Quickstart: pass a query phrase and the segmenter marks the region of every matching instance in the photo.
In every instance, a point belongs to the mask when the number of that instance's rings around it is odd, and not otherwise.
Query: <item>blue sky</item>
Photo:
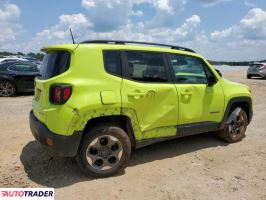
[[[31,0],[0,0],[0,47],[0,51],[27,52],[31,51],[36,52],[45,45],[71,42],[68,29],[72,28],[77,41],[89,39],[112,39],[146,41],[173,44],[188,47],[194,49],[208,59],[221,60],[255,60],[266,59],[265,47],[266,43],[266,0],[56,0],[58,1],[50,0],[41,1]]]

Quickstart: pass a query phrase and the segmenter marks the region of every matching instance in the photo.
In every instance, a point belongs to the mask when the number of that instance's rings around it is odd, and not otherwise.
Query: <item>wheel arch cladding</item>
[[[221,124],[221,128],[223,128],[225,126],[225,122],[226,122],[230,114],[235,108],[239,107],[244,110],[247,114],[249,124],[252,119],[253,114],[252,105],[252,101],[251,97],[244,96],[246,97],[235,97],[229,100],[227,104],[226,109],[224,113],[224,117]]]
[[[129,117],[125,115],[110,115],[106,116],[100,116],[93,118],[89,119],[86,124],[83,131],[83,137],[89,132],[87,131],[97,126],[98,126],[101,124],[108,124],[120,127],[121,128],[126,132],[129,137],[131,144],[132,147],[135,148],[136,142],[134,132],[132,126],[131,121]]]

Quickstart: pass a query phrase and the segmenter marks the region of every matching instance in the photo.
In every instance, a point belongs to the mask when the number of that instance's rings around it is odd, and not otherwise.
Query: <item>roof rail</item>
[[[114,40],[87,40],[80,43],[83,44],[89,43],[100,44],[121,44],[119,45],[128,44],[139,44],[155,46],[170,47],[168,48],[179,50],[191,52],[195,53],[195,51],[191,49],[183,47],[171,45],[156,43],[144,42],[134,41],[130,41]]]

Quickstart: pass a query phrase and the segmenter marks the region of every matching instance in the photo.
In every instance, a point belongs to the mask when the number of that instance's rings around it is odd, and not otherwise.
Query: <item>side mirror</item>
[[[208,79],[208,86],[212,86],[216,84],[217,83],[217,79],[213,76],[210,76]]]
[[[222,73],[219,71],[221,70],[215,69],[216,71],[220,76],[221,77],[222,77]]]

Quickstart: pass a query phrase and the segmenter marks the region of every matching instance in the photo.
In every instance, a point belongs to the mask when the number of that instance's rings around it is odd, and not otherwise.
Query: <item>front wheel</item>
[[[229,143],[232,143],[240,141],[245,137],[245,133],[247,128],[248,122],[248,120],[246,112],[242,109],[238,112],[238,113],[229,123],[224,129],[218,131],[217,133],[220,138]]]
[[[4,97],[8,97],[13,96],[16,92],[16,87],[12,82],[8,81],[0,81],[0,96]]]
[[[130,157],[131,151],[131,145],[130,140],[128,136],[124,130],[119,127],[111,125],[101,125],[93,128],[87,132],[83,140],[80,148],[76,158],[77,162],[81,169],[86,175],[98,178],[99,177],[106,177],[114,174],[123,169],[126,165]]]

